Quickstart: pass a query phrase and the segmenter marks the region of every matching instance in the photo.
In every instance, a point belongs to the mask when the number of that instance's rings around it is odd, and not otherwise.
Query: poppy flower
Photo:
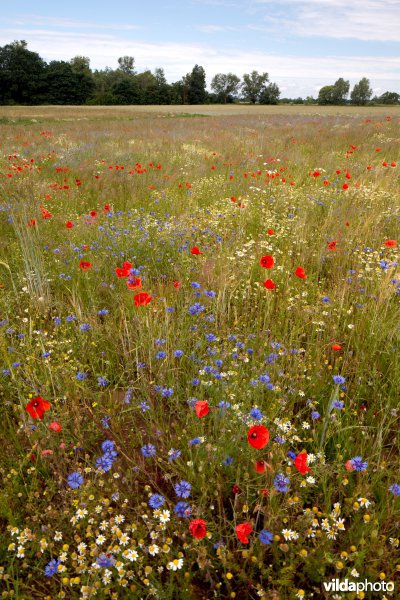
[[[345,469],[348,471],[353,471],[354,469],[354,467],[351,460],[350,459],[346,461],[345,465]]]
[[[67,221],[66,223],[66,227],[69,229],[73,227],[73,223],[71,221]]]
[[[268,229],[267,233],[269,234],[267,235],[274,235],[274,230],[272,229]]]
[[[34,219],[30,219],[27,224],[29,227],[33,227],[36,226],[36,220]]]
[[[140,306],[141,305],[146,305],[152,300],[152,296],[145,292],[140,292],[134,296],[134,303],[136,307]]]
[[[337,246],[337,242],[335,239],[334,241],[328,242],[327,245],[328,250],[335,250]]]
[[[132,267],[133,266],[131,262],[126,261],[122,263],[122,268],[129,271]]]
[[[200,539],[204,538],[207,532],[206,526],[206,522],[202,519],[197,518],[192,521],[189,525],[189,530],[192,536],[196,538],[196,539]]]
[[[272,268],[274,265],[274,260],[272,256],[266,255],[268,256],[265,256],[261,257],[260,261],[260,265],[265,268]]]
[[[267,289],[271,290],[276,288],[276,284],[270,279],[267,279],[263,284],[263,286]]]
[[[97,216],[98,213],[95,211],[90,211],[90,213],[89,213],[92,218],[98,217]]]
[[[307,274],[306,276],[305,271],[303,267],[297,267],[295,271],[295,275],[300,278],[305,279],[307,279]]]
[[[116,269],[115,267],[115,272],[118,278],[124,278],[128,277],[130,270],[131,269],[126,269],[117,267]]]
[[[208,414],[210,409],[208,404],[207,401],[197,401],[195,405],[195,410],[198,417],[198,418],[202,418]]]
[[[235,495],[239,494],[240,492],[241,494],[241,489],[239,485],[235,484],[234,484],[232,488],[232,493]]]
[[[48,427],[53,431],[56,432],[60,432],[62,429],[62,427],[60,423],[56,422],[51,422]]]
[[[397,247],[397,241],[395,240],[386,240],[385,242],[385,246],[388,247]]]
[[[269,441],[270,436],[269,431],[265,426],[261,425],[253,425],[248,431],[247,435],[248,443],[253,447],[257,449],[261,449],[265,447]]]
[[[343,190],[347,190],[349,187],[350,186],[346,183],[344,184],[343,184],[342,188]]]
[[[110,211],[110,204],[105,204],[103,210],[106,214],[107,213]]]
[[[87,261],[83,261],[81,260],[79,265],[82,270],[87,270],[91,268],[91,263]]]
[[[49,219],[53,216],[52,215],[47,209],[43,209],[42,212],[42,219]]]
[[[334,343],[331,347],[333,351],[340,351],[342,348],[342,346],[338,344]]]
[[[248,523],[244,523],[236,526],[235,530],[237,536],[242,543],[247,544],[249,543],[249,540],[247,536],[253,531],[253,526]]]
[[[34,419],[43,419],[44,413],[50,409],[51,404],[39,396],[32,399],[27,405],[25,409],[30,415]]]
[[[181,288],[182,284],[182,283],[176,280],[174,280],[173,283],[174,288],[177,289]]]
[[[257,473],[264,473],[266,470],[266,464],[264,460],[257,460],[255,465],[255,469]]]
[[[304,475],[305,474],[310,471],[309,467],[307,466],[307,462],[308,456],[306,452],[302,452],[298,454],[294,460],[294,465],[299,472]]]
[[[198,247],[196,246],[195,246],[191,248],[190,253],[193,255],[198,255],[202,254]]]
[[[129,279],[128,279],[126,283],[127,287],[134,290],[137,289],[141,289],[142,285],[141,280],[142,279],[137,277],[133,277]]]

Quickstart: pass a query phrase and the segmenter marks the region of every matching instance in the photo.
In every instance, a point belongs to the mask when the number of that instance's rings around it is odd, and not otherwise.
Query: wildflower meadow
[[[400,112],[397,108],[251,107],[130,107],[2,107],[0,117],[0,597],[29,599],[241,599],[398,598],[400,593],[399,346]],[[331,580],[385,583],[387,592],[325,590]]]

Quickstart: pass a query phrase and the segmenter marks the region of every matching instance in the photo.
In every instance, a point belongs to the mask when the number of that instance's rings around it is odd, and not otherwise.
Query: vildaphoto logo
[[[371,582],[367,580],[354,582],[347,579],[341,580],[337,579],[333,579],[328,582],[323,582],[324,587],[326,592],[365,592],[369,591],[378,592],[393,592],[395,587],[394,583],[382,581],[378,582]]]

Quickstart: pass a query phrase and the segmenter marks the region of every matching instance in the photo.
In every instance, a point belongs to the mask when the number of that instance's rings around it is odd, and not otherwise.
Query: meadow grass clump
[[[399,419],[398,302],[400,287],[398,233],[398,116],[345,110],[318,115],[307,112],[260,111],[210,114],[189,120],[182,115],[162,119],[153,111],[141,113],[82,108],[83,121],[47,108],[31,108],[37,122],[20,123],[30,108],[1,123],[3,143],[0,213],[0,435],[3,451],[0,461],[0,581],[3,598],[291,598],[328,597],[323,583],[335,579],[398,582],[399,479],[398,468]]]

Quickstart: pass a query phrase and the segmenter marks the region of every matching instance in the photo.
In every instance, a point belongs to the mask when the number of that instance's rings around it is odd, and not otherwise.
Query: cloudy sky
[[[379,95],[387,90],[400,92],[400,0],[166,0],[102,2],[98,0],[70,0],[66,2],[19,0],[17,4],[10,2],[3,6],[0,27],[0,46],[15,40],[26,40],[30,50],[38,52],[45,60],[68,60],[76,55],[89,56],[92,69],[116,68],[118,56],[133,55],[137,72],[163,66],[168,82],[176,81],[198,64],[205,68],[208,83],[217,72],[232,72],[240,76],[254,69],[269,73],[270,80],[278,83],[283,97],[316,96],[321,86],[330,84],[342,76],[353,84],[363,77],[369,78],[375,93]]]

